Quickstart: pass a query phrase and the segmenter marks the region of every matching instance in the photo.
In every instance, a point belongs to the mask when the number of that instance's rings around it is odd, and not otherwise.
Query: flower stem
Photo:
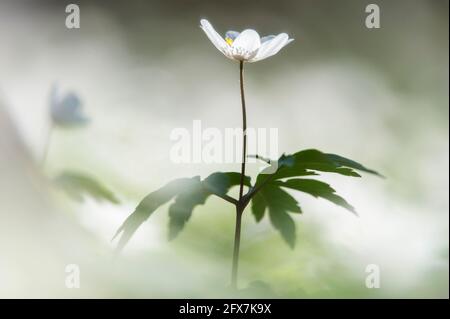
[[[241,103],[242,107],[243,135],[243,147],[242,152],[241,175],[240,186],[239,197],[239,201],[242,199],[243,195],[243,190],[245,174],[246,151],[246,144],[247,140],[246,133],[247,128],[246,117],[246,109],[245,102],[243,72],[243,66],[244,62],[240,60],[240,83]]]
[[[242,109],[243,131],[243,147],[242,152],[241,175],[240,182],[239,199],[236,205],[236,217],[235,230],[234,245],[232,265],[231,282],[232,288],[237,289],[237,282],[238,268],[239,254],[240,244],[241,226],[242,214],[246,205],[242,202],[244,185],[245,173],[246,151],[246,145],[247,141],[246,134],[247,127],[246,118],[246,112],[244,91],[243,74],[243,66],[244,62],[240,60],[240,89]]]
[[[233,256],[232,265],[231,282],[231,286],[233,289],[237,289],[237,284],[238,266],[239,254],[240,244],[241,226],[242,214],[243,210],[241,208],[239,204],[236,207],[236,219],[235,230],[234,245]]]
[[[42,168],[45,165],[48,155],[50,147],[51,139],[53,131],[54,125],[52,120],[49,126],[47,135],[46,140],[44,145],[43,154],[41,161]]]

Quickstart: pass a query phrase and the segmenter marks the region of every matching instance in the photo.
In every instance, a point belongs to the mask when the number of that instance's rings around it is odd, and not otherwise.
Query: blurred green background
[[[286,32],[296,40],[273,58],[246,66],[247,121],[250,127],[276,127],[279,131],[279,152],[292,153],[303,148],[315,148],[352,158],[385,174],[385,181],[369,175],[357,180],[324,175],[322,180],[329,182],[359,211],[359,219],[325,201],[297,195],[305,214],[296,217],[298,243],[292,251],[271,227],[267,217],[257,225],[249,211],[244,216],[240,271],[240,288],[253,287],[241,296],[304,298],[384,298],[448,297],[449,192],[448,105],[448,1],[376,1],[381,10],[381,29],[367,29],[365,7],[372,1],[321,1],[225,1],[77,1],[81,10],[81,29],[65,29],[65,1],[1,1],[0,6],[0,70],[1,146],[0,219],[2,250],[0,254],[0,296],[121,297],[213,297],[236,296],[228,290],[234,226],[234,208],[214,197],[197,210],[177,240],[167,243],[167,206],[161,208],[140,228],[120,257],[113,257],[111,237],[142,197],[175,177],[206,176],[215,171],[239,170],[239,164],[173,164],[169,158],[171,130],[176,127],[192,128],[192,121],[200,119],[205,127],[239,127],[241,122],[237,63],[226,59],[214,48],[199,27],[199,20],[206,17],[220,33],[254,27],[261,35]],[[48,100],[51,84],[56,82],[80,96],[91,122],[83,129],[54,131],[45,168],[39,166],[48,131]],[[43,176],[51,177],[66,169],[84,171],[111,188],[122,204],[116,205],[87,198],[81,203],[68,200],[64,195],[50,190]],[[72,262],[81,265],[81,289],[64,288],[64,265]],[[367,264],[379,264],[381,271],[381,289],[366,289]]]

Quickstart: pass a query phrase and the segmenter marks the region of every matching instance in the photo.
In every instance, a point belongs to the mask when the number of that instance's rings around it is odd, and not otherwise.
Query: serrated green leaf
[[[210,175],[204,179],[203,184],[211,193],[221,196],[226,195],[229,190],[232,186],[240,185],[241,178],[241,174],[236,172],[217,172]],[[250,177],[245,176],[244,181],[244,185],[249,187],[251,186],[250,181]]]
[[[270,165],[261,172],[258,176],[255,185],[255,187],[266,182],[276,180],[293,177],[319,175],[315,172],[325,172],[336,173],[347,176],[358,177],[362,176],[354,170],[358,170],[381,176],[380,174],[373,170],[369,169],[362,165],[354,161],[335,154],[327,154],[314,149],[308,149],[296,153],[292,155],[283,155],[276,161],[265,160],[270,162]]]
[[[264,216],[265,211],[267,206],[267,204],[264,197],[261,192],[257,192],[252,199],[251,206],[252,212],[257,222],[259,222]]]
[[[284,169],[280,169],[276,174],[273,179],[273,180],[277,180],[286,178],[304,176],[315,176],[320,175],[312,170],[308,170],[302,167],[295,166],[293,167],[288,167]]]
[[[83,194],[86,194],[90,196],[99,201],[108,201],[115,204],[119,203],[119,201],[111,191],[90,176],[81,173],[75,172],[66,171],[57,176],[54,180],[55,185],[65,191],[69,196],[75,200],[80,201],[83,199]]]
[[[217,172],[210,175],[202,181],[179,194],[176,198],[174,203],[169,207],[169,239],[173,239],[177,236],[191,216],[194,208],[205,203],[208,197],[213,194],[222,197],[226,195],[232,186],[240,185],[241,174],[234,172]],[[250,179],[247,175],[244,179],[244,185],[250,186]]]
[[[364,172],[374,174],[383,177],[381,174],[371,169],[367,168],[361,164],[354,161],[335,154],[333,154],[327,153],[326,156],[337,165],[348,167],[359,170]]]
[[[145,222],[156,209],[169,201],[178,194],[184,190],[188,189],[199,182],[199,177],[192,178],[181,178],[170,182],[161,188],[147,195],[138,205],[134,211],[124,222],[115,233],[114,238],[121,234],[117,249],[121,250],[142,223]]]
[[[266,208],[268,209],[270,219],[274,227],[279,231],[283,238],[289,245],[290,247],[294,247],[295,243],[295,226],[293,220],[288,214],[288,212],[301,213],[301,210],[297,202],[293,197],[276,185],[270,184],[266,184],[252,199],[252,212],[258,222],[263,218]]]
[[[278,181],[272,182],[279,186],[288,188],[307,193],[317,198],[319,197],[330,201],[337,205],[345,208],[355,214],[357,214],[353,206],[352,206],[343,198],[335,193],[335,191],[330,185],[323,182],[312,179],[291,179],[284,182]]]
[[[293,189],[326,199],[355,213],[354,208],[344,199],[335,193],[335,190],[325,183],[319,181],[306,179],[290,179],[284,182],[282,180],[294,177],[319,175],[316,172],[327,172],[336,173],[347,176],[360,177],[362,176],[355,171],[357,170],[382,176],[380,174],[352,160],[333,154],[324,153],[314,149],[311,149],[298,152],[292,155],[282,155],[276,162],[256,155],[254,157],[258,158],[269,164],[258,176],[254,185],[245,196],[246,201],[251,200],[252,212],[258,222],[263,218],[266,209],[269,209],[270,218],[275,228],[280,231],[283,237],[288,243],[292,247],[295,240],[295,230],[293,235],[292,231],[295,227],[291,218],[287,213],[289,210],[287,205],[297,205],[296,200],[286,193],[288,197],[277,193],[280,186]]]
[[[188,189],[185,190],[176,197],[174,202],[169,208],[169,238],[170,240],[176,237],[183,228],[185,224],[190,218],[192,214],[193,210],[197,205],[201,205],[205,203],[207,198],[211,193],[205,189],[199,180],[198,183],[194,184]]]
[[[220,197],[225,197],[230,188],[240,184],[240,174],[233,172],[218,172],[210,175],[201,182],[199,177],[178,179],[170,182],[158,190],[147,195],[139,204],[134,211],[125,221],[117,231],[113,238],[122,233],[118,245],[118,250],[122,249],[140,225],[147,220],[152,213],[159,207],[175,198],[175,202],[169,206],[169,239],[175,238],[184,227],[186,223],[190,218],[195,207],[204,204],[209,196],[214,194]],[[244,184],[250,187],[250,177],[244,177]]]
[[[296,237],[296,229],[294,221],[290,215],[283,210],[278,210],[273,207],[269,207],[269,214],[272,225],[279,231],[282,237],[292,249],[295,247]]]
[[[270,185],[270,184],[263,188],[261,192],[265,198],[268,208],[276,208],[276,210],[283,210],[287,212],[300,213],[302,212],[296,200],[288,193],[276,185]]]
[[[310,149],[308,150],[301,151],[292,155],[294,159],[294,164],[292,168],[298,170],[300,169],[336,173],[347,176],[360,177],[362,176],[350,168],[340,164],[332,161],[326,154],[314,149]]]
[[[354,169],[381,176],[380,174],[373,170],[369,169],[362,165],[354,161],[335,154],[324,153],[314,149],[303,150],[292,155],[295,159],[295,166],[305,167],[309,169],[327,172],[333,172],[338,173],[343,175],[359,177],[361,176],[352,169]]]

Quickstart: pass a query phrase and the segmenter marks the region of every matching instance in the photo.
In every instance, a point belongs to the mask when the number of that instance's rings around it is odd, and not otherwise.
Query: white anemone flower
[[[54,84],[51,91],[50,100],[50,112],[51,118],[54,124],[61,126],[75,126],[85,124],[88,122],[88,118],[83,114],[82,109],[82,103],[79,97],[75,93],[71,92],[63,94],[58,90],[58,86]]]
[[[247,29],[241,32],[231,31],[226,32],[225,39],[217,33],[208,20],[202,19],[200,22],[200,26],[217,49],[230,59],[242,62],[254,62],[262,60],[274,55],[280,51],[285,46],[294,40],[289,38],[288,34],[283,33],[261,37],[259,35],[254,29]]]

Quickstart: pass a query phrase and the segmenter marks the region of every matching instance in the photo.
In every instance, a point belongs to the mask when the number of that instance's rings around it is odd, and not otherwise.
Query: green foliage
[[[355,209],[343,198],[336,194],[334,189],[329,185],[323,182],[312,179],[290,179],[284,182],[280,181],[275,181],[274,183],[279,186],[293,189],[299,191],[307,193],[317,198],[320,197],[328,200],[338,205],[343,207],[356,214]]]
[[[84,193],[85,194],[89,195],[99,201],[108,201],[115,204],[119,203],[119,201],[111,191],[90,176],[81,173],[73,172],[66,171],[57,176],[54,180],[54,184],[58,187],[66,192],[73,199],[78,201],[82,201]]]
[[[257,176],[255,184],[251,185],[249,176],[244,178],[243,183],[249,189],[240,201],[227,195],[232,186],[240,185],[241,175],[235,172],[224,173],[220,172],[212,174],[203,180],[198,177],[177,179],[145,197],[117,231],[114,237],[121,235],[117,249],[122,249],[140,225],[159,207],[173,199],[173,203],[169,206],[169,239],[175,238],[184,227],[186,223],[190,218],[195,207],[204,204],[210,195],[215,195],[243,209],[251,202],[251,209],[256,221],[262,220],[267,210],[271,222],[275,229],[279,231],[283,239],[293,248],[296,241],[295,223],[289,213],[302,213],[300,207],[295,199],[284,189],[289,189],[303,192],[318,198],[323,198],[356,214],[355,210],[345,199],[338,195],[332,187],[324,182],[309,178],[298,178],[309,176],[318,176],[320,172],[334,173],[352,177],[360,177],[359,171],[382,176],[376,172],[352,160],[333,154],[324,153],[313,149],[298,152],[291,155],[282,155],[276,162],[257,155],[253,156],[267,163],[268,167]]]
[[[266,209],[268,209],[270,221],[290,247],[294,247],[295,241],[295,224],[287,212],[297,212],[288,208],[293,208],[292,200],[296,201],[288,194],[284,192],[280,192],[281,188],[286,188],[291,189],[309,194],[317,198],[322,198],[332,202],[337,205],[343,207],[356,214],[355,209],[343,198],[335,193],[335,190],[329,185],[325,183],[314,179],[298,178],[296,177],[315,176],[319,175],[318,172],[336,173],[346,176],[357,177],[361,176],[354,170],[357,170],[381,176],[380,174],[352,160],[333,154],[324,153],[313,149],[298,152],[291,155],[283,155],[276,161],[272,161],[256,156],[270,165],[258,175],[255,185],[246,196],[246,200],[251,200],[252,213],[258,223],[264,216]],[[277,203],[284,202],[284,207]]]
[[[279,186],[272,184],[267,184],[261,189],[253,199],[252,204],[253,213],[254,213],[257,220],[261,220],[264,215],[265,210],[268,209],[271,222],[276,229],[280,232],[284,240],[288,243],[290,247],[294,247],[296,235],[295,234],[295,224],[288,212],[301,213],[301,210],[296,200]]]
[[[190,218],[195,207],[204,204],[210,195],[215,195],[231,202],[234,200],[226,195],[231,187],[240,184],[240,174],[233,172],[226,173],[218,172],[210,175],[202,181],[198,176],[191,178],[183,178],[172,181],[156,191],[149,194],[139,203],[135,210],[125,221],[117,231],[114,237],[122,234],[119,241],[118,250],[122,249],[140,225],[159,207],[175,198],[174,202],[169,208],[169,239],[175,238],[183,228],[185,224]],[[250,186],[250,178],[247,177],[243,180],[245,185]]]
[[[326,172],[335,173],[347,176],[358,177],[362,177],[354,170],[358,170],[381,176],[380,174],[356,162],[334,154],[323,153],[314,149],[307,150],[303,150],[291,155],[283,155],[276,161],[268,161],[270,166],[263,171],[257,178],[262,178],[267,172],[271,173],[272,179],[278,179],[298,176],[317,175],[317,172]]]

